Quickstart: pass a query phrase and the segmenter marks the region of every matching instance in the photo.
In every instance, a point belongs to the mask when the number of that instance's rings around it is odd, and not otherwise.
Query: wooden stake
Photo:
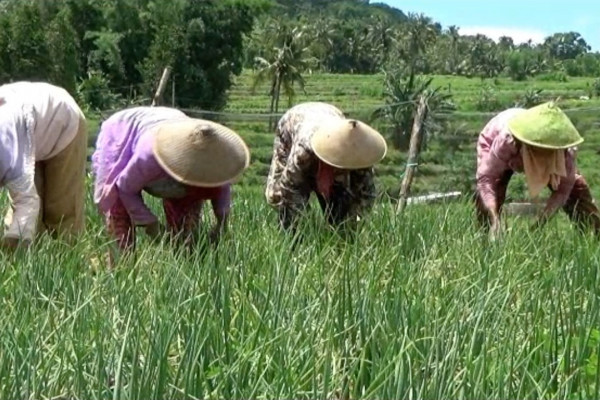
[[[423,127],[427,114],[427,102],[425,96],[421,96],[419,102],[413,124],[410,141],[409,154],[405,171],[400,190],[400,196],[397,207],[396,212],[401,213],[405,208],[410,190],[420,150],[420,144],[422,139]]]
[[[171,100],[172,106],[174,109],[175,105],[175,81],[173,78],[172,83],[172,91]]]
[[[166,87],[166,84],[168,80],[170,72],[170,67],[167,66],[164,70],[157,89],[153,98],[151,106],[155,106],[158,105],[160,99]]]

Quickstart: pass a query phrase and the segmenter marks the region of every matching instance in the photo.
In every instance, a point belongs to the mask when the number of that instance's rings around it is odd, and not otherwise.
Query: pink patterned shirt
[[[521,108],[511,108],[500,113],[490,120],[480,134],[477,144],[477,170],[476,174],[477,184],[477,190],[486,208],[497,210],[499,206],[496,202],[496,196],[499,189],[499,183],[502,176],[506,171],[511,170],[517,172],[523,172],[523,163],[519,144],[512,135],[507,125],[508,119],[525,110]],[[566,203],[574,185],[576,177],[576,148],[571,148],[565,151],[565,157],[567,176],[561,179],[558,189],[552,193],[546,204],[546,213],[551,214]]]

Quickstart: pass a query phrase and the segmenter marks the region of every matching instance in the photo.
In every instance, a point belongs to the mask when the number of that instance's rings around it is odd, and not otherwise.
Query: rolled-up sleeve
[[[13,209],[12,220],[8,228],[4,233],[4,237],[9,238],[19,238],[29,240],[33,240],[36,233],[38,218],[40,210],[40,199],[35,186],[35,162],[34,149],[32,145],[28,145],[26,148],[27,153],[24,158],[25,163],[23,174],[18,178],[6,183]]]
[[[497,192],[499,187],[499,183],[503,175],[506,171],[511,169],[510,164],[510,159],[518,155],[518,150],[515,145],[514,141],[510,135],[497,135],[487,149],[480,143],[480,152],[477,169],[477,190],[484,206],[488,209],[493,210],[498,210],[497,197]]]
[[[229,214],[231,205],[231,185],[227,184],[220,189],[215,197],[212,198],[211,201],[213,212],[216,216],[224,216]]]
[[[152,182],[160,177],[160,171],[156,168],[152,168],[151,161],[139,156],[134,156],[120,174],[116,181],[116,184],[119,196],[131,219],[135,225],[147,225],[158,221],[157,217],[151,212],[144,202],[142,195],[143,188],[148,182]]]

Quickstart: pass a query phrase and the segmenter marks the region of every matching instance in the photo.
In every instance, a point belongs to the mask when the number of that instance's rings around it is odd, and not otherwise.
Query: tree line
[[[86,105],[100,110],[114,106],[127,97],[150,97],[158,82],[163,68],[168,65],[172,67],[171,77],[177,88],[179,105],[217,109],[223,107],[226,101],[226,91],[231,86],[233,77],[243,69],[243,37],[251,33],[256,17],[265,11],[270,2],[261,0],[39,0],[0,0],[0,81],[5,82],[19,80],[45,80],[64,87]]]
[[[336,73],[372,73],[395,70],[409,78],[426,74],[450,74],[485,78],[506,75],[520,81],[541,74],[550,74],[557,80],[571,76],[600,76],[600,57],[577,32],[554,33],[539,44],[528,43],[516,44],[507,36],[496,42],[482,35],[462,36],[456,26],[445,28],[428,17],[420,14],[406,14],[392,7],[363,0],[31,0],[0,0],[0,82],[24,79],[48,81],[63,86],[88,106],[99,109],[108,108],[126,99],[150,97],[165,66],[171,66],[173,83],[177,89],[177,106],[221,109],[227,102],[226,94],[236,76],[245,68],[254,69],[257,83],[269,81],[273,97],[272,109],[278,109],[281,89],[290,101],[296,87],[303,88],[304,74],[309,70]]]
[[[446,74],[485,78],[506,75],[518,80],[545,73],[562,73],[566,76],[600,76],[600,53],[593,52],[584,38],[577,32],[561,32],[550,35],[541,43],[516,43],[508,36],[501,37],[497,42],[483,35],[460,35],[459,26],[444,27],[423,14],[405,14],[394,8],[381,4],[371,4],[367,1],[353,0],[332,1],[314,0],[281,1],[280,5],[258,20],[247,42],[245,63],[247,67],[252,67],[254,56],[273,58],[278,48],[286,46],[300,48],[315,59],[315,69],[336,73],[374,73],[391,64],[415,64],[420,74]],[[291,31],[302,32],[303,35],[290,36]],[[291,43],[291,38],[299,43]]]

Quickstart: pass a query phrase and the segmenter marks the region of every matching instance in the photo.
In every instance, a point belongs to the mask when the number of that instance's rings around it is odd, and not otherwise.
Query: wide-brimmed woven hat
[[[248,167],[250,159],[249,150],[242,138],[232,130],[215,122],[190,118],[176,121],[170,121],[160,125],[157,130],[153,150],[158,163],[176,180],[191,186],[208,187],[217,187],[235,180]]]
[[[361,121],[349,119],[336,119],[323,122],[314,133],[311,139],[311,147],[318,158],[330,165],[342,169],[359,169],[371,167],[384,158],[387,151],[386,141],[380,133]]]
[[[538,147],[550,149],[563,149],[575,146],[585,141],[580,135],[576,128],[566,114],[553,102],[549,102],[528,109],[512,118],[508,122],[508,127],[515,138],[527,144]]]

